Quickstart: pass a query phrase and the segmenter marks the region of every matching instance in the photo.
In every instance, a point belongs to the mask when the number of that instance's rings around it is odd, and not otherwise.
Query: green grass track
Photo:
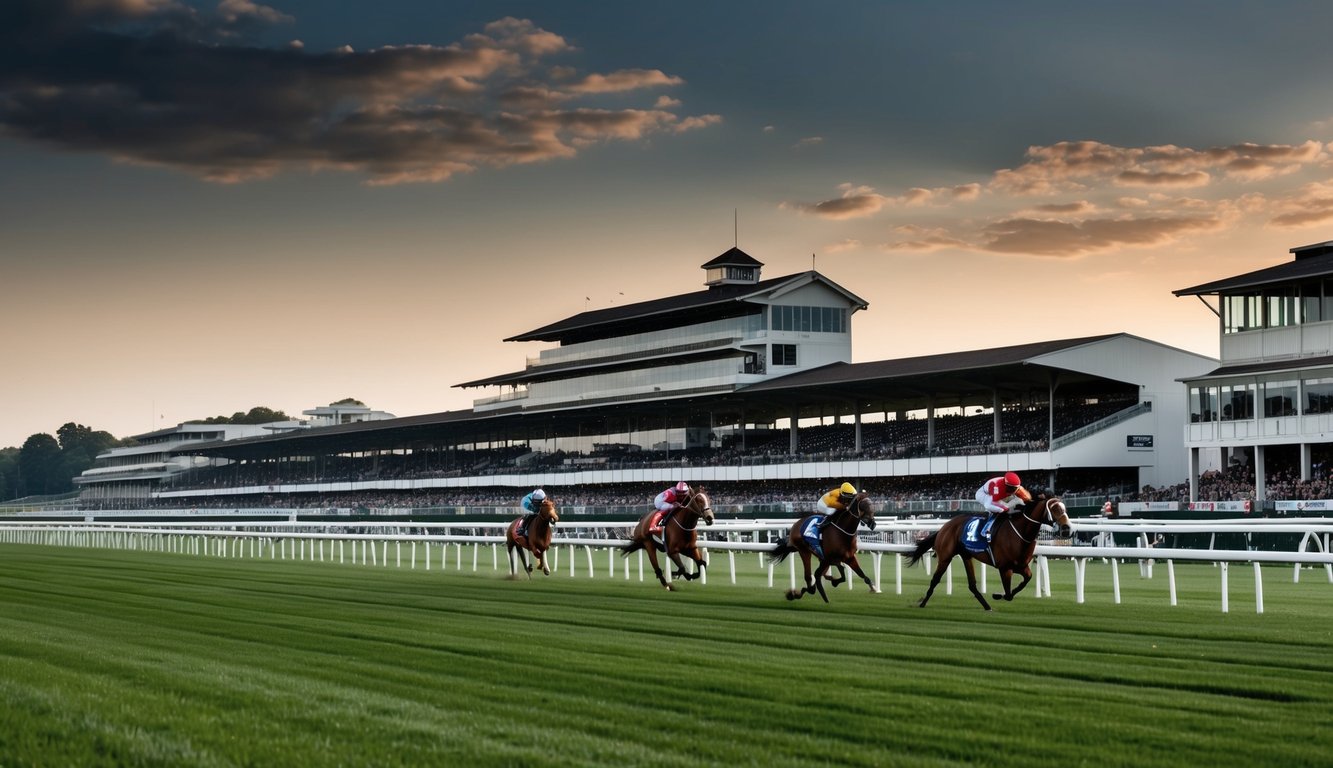
[[[733,586],[718,567],[709,586],[689,582],[672,595],[644,581],[558,575],[514,582],[497,573],[0,544],[0,766],[474,766],[478,765],[1047,766],[1327,766],[1333,764],[1333,590],[1322,570],[1306,570],[1294,585],[1290,566],[1264,568],[1265,613],[1256,615],[1252,567],[1232,566],[1230,613],[1220,612],[1220,571],[1212,565],[1177,565],[1180,605],[1168,606],[1165,565],[1148,581],[1132,563],[1120,568],[1123,603],[1113,604],[1109,565],[1089,564],[1086,603],[1074,603],[1072,564],[1052,562],[1053,597],[1022,596],[985,614],[956,577],[952,596],[941,586],[928,609],[914,607],[927,581],[923,568],[910,569],[904,595],[893,594],[891,559],[885,561],[886,594],[835,589],[827,606],[814,597],[788,604],[755,567]]]

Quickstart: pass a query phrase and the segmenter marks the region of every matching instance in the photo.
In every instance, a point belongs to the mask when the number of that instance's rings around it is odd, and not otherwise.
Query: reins
[[[837,513],[830,516],[828,524],[849,537],[855,537],[857,528],[864,520],[864,516],[853,512],[851,506],[838,511],[847,513],[847,515],[856,521],[856,525],[852,526],[853,531],[847,531],[838,524],[837,519]],[[859,510],[861,501],[866,497],[863,495],[858,495],[855,500],[855,507]]]
[[[1040,502],[1045,513],[1043,521],[1036,519],[1027,514],[1026,508],[1020,513],[1023,518],[1035,524],[1039,532],[1041,526],[1049,524],[1055,527],[1056,523],[1050,508],[1056,499],[1048,498]],[[1019,531],[1014,523],[1014,516],[1010,515],[1007,520],[1009,524],[1021,541],[1029,544],[1037,542],[1037,535],[1034,534],[1033,538],[1029,540]]]

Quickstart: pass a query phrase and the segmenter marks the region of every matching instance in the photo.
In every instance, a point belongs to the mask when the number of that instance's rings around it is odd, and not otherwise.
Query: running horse
[[[780,563],[793,553],[799,553],[804,567],[804,588],[787,590],[786,599],[794,600],[817,591],[827,604],[828,600],[822,582],[831,567],[838,566],[842,576],[828,579],[833,588],[847,580],[844,564],[849,566],[868,586],[873,594],[880,591],[871,579],[864,573],[857,559],[857,529],[861,523],[871,530],[875,529],[874,510],[867,492],[861,491],[844,510],[836,510],[829,518],[828,523],[819,535],[822,555],[816,552],[806,537],[815,535],[812,529],[822,515],[816,514],[808,515],[796,521],[785,538],[766,554],[770,564]],[[812,578],[811,563],[812,555],[819,561]]]
[[[920,608],[925,606],[955,556],[961,556],[966,570],[969,589],[987,612],[993,609],[977,587],[973,559],[994,567],[1000,572],[1004,592],[992,594],[993,599],[1011,601],[1031,580],[1032,572],[1030,566],[1035,551],[1037,536],[1043,525],[1058,527],[1061,538],[1070,536],[1070,525],[1066,505],[1057,497],[1039,493],[1030,505],[1017,506],[1009,512],[998,515],[993,527],[992,539],[988,548],[981,552],[971,552],[963,546],[964,527],[974,515],[968,514],[956,516],[948,521],[939,529],[917,544],[908,561],[909,566],[916,565],[932,547],[937,552],[938,562],[926,594],[919,602]],[[1016,571],[1024,577],[1017,587],[1011,589],[1011,578]]]
[[[702,488],[697,488],[691,495],[687,503],[672,514],[666,526],[662,528],[662,539],[660,543],[652,537],[653,528],[662,513],[656,509],[641,518],[631,534],[629,543],[621,547],[622,555],[627,556],[633,552],[646,549],[655,574],[664,588],[670,591],[675,589],[666,579],[657,559],[660,548],[676,566],[673,577],[688,580],[699,579],[706,564],[697,542],[697,526],[700,518],[708,525],[714,524],[714,515],[709,498]],[[681,557],[682,553],[693,560],[696,565],[693,573],[687,573]]]
[[[515,548],[530,579],[534,567],[528,562],[527,553],[531,552],[534,563],[539,566],[545,575],[550,575],[550,570],[545,561],[545,553],[550,547],[554,525],[560,520],[552,499],[548,498],[542,501],[529,525],[525,534],[518,531],[523,519],[518,517],[506,528],[506,546],[510,561],[511,577],[517,572],[514,554]]]

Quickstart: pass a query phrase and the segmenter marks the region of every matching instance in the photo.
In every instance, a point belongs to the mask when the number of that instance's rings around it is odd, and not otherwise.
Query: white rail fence
[[[478,571],[486,547],[490,549],[490,568],[499,570],[506,523],[303,522],[291,521],[209,522],[176,520],[163,522],[78,522],[60,521],[0,522],[0,543],[155,551],[214,557],[240,557],[315,561],[383,567],[434,568]],[[1137,519],[1131,522],[1097,518],[1075,522],[1077,532],[1098,534],[1099,546],[1039,543],[1030,594],[1037,598],[1052,596],[1049,562],[1054,557],[1074,562],[1076,603],[1084,603],[1088,561],[1100,560],[1111,566],[1113,602],[1121,603],[1119,564],[1137,559],[1141,577],[1152,578],[1155,562],[1166,563],[1170,605],[1177,605],[1176,561],[1214,563],[1220,570],[1221,611],[1229,612],[1229,564],[1253,564],[1256,612],[1263,613],[1262,563],[1293,564],[1293,581],[1299,581],[1302,567],[1323,566],[1328,581],[1333,584],[1333,555],[1329,548],[1333,521],[1323,518],[1180,521]],[[587,578],[597,577],[599,556],[605,551],[605,576],[645,580],[644,551],[632,560],[618,555],[636,521],[582,523],[566,522],[558,529],[549,554],[553,572],[577,576],[583,559]],[[700,546],[709,552],[725,552],[731,584],[737,583],[737,558],[753,554],[772,588],[776,570],[763,556],[790,528],[794,520],[766,521],[722,521],[701,531]],[[895,592],[902,595],[904,555],[913,551],[916,539],[938,528],[945,520],[884,520],[874,532],[861,531],[860,549],[869,556],[872,581],[882,585],[884,557],[892,555]],[[1269,533],[1300,535],[1296,551],[1218,550],[1210,547],[1219,533],[1244,533],[1247,539]],[[1209,550],[1154,546],[1159,534],[1210,534]],[[1114,547],[1113,533],[1133,533],[1137,546]],[[796,556],[787,559],[788,584],[795,589],[798,580]],[[951,566],[944,580],[946,595],[953,592],[953,570]],[[988,568],[979,568],[979,588],[985,592]],[[669,561],[661,558],[669,580]],[[924,564],[932,571],[931,553]],[[707,568],[700,581],[707,584]],[[561,535],[572,527],[574,535]]]

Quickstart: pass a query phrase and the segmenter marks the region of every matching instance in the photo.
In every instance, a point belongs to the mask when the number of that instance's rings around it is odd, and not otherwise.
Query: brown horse
[[[506,545],[511,567],[511,576],[516,574],[516,564],[514,558],[514,552],[517,547],[519,557],[530,579],[533,568],[527,558],[527,552],[532,553],[534,563],[541,568],[543,573],[549,576],[550,572],[544,557],[545,553],[550,547],[553,526],[560,520],[554,504],[549,498],[542,501],[535,515],[529,524],[525,535],[517,532],[523,518],[517,518],[506,528]]]
[[[993,610],[977,587],[973,559],[994,567],[1000,572],[1004,592],[992,594],[993,599],[1011,601],[1030,581],[1032,574],[1029,564],[1034,555],[1038,533],[1043,525],[1058,526],[1061,538],[1070,536],[1070,524],[1065,504],[1057,497],[1039,494],[1030,505],[1030,512],[1025,506],[1018,506],[995,521],[991,543],[986,551],[978,553],[968,551],[962,544],[963,528],[975,515],[968,514],[956,516],[918,544],[909,558],[908,565],[916,565],[932,547],[937,551],[938,562],[929,587],[919,606],[924,608],[953,558],[961,555],[965,567],[970,591],[987,611]],[[1023,578],[1016,588],[1011,588],[1011,577],[1016,572],[1021,573]]]
[[[687,503],[672,514],[662,532],[663,543],[659,545],[652,537],[652,525],[660,514],[656,509],[641,518],[631,534],[629,543],[621,547],[622,555],[626,556],[635,551],[646,549],[654,571],[660,582],[668,590],[674,590],[672,584],[667,581],[658,561],[658,546],[663,547],[666,554],[676,566],[673,577],[691,580],[699,578],[706,563],[698,547],[696,530],[700,518],[708,525],[713,525],[714,515],[708,495],[700,487],[692,493]],[[681,557],[683,553],[697,564],[693,573],[687,573]]]
[[[830,585],[835,587],[847,580],[843,564],[849,565],[874,593],[880,591],[862,569],[857,559],[857,529],[861,523],[871,530],[875,529],[874,510],[867,493],[863,491],[844,509],[833,512],[819,537],[823,553],[822,557],[816,554],[804,536],[821,516],[816,514],[803,517],[792,526],[786,538],[778,543],[767,555],[771,564],[782,562],[790,554],[799,552],[804,568],[804,588],[787,591],[786,598],[791,601],[816,592],[828,603],[828,599],[823,586],[823,579],[831,567],[836,566],[842,571],[841,578],[829,578]],[[811,555],[820,560],[812,578]]]

